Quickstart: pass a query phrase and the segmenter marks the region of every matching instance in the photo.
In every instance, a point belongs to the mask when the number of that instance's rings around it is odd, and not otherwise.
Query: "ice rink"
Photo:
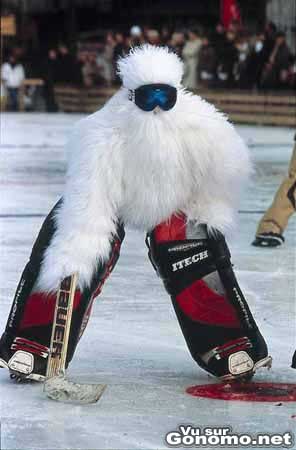
[[[231,426],[237,433],[296,432],[296,404],[230,402],[195,398],[185,393],[185,389],[192,385],[217,382],[198,367],[190,357],[173,311],[171,302],[147,257],[143,233],[128,230],[119,263],[95,304],[90,322],[68,372],[72,380],[107,383],[107,389],[98,403],[86,406],[66,405],[52,401],[44,397],[41,384],[14,384],[4,369],[0,371],[1,425],[1,449],[19,449],[167,449],[164,440],[166,433],[175,429],[181,424],[193,424],[198,427],[213,426]],[[269,345],[270,353],[274,359],[271,371],[263,370],[256,375],[256,381],[296,382],[296,371],[290,368],[292,355],[296,347],[295,267],[296,231],[296,216],[293,217],[285,234],[286,244],[280,249],[258,249],[251,246],[258,220],[269,204],[287,168],[293,145],[294,130],[282,128],[241,126],[237,129],[249,145],[255,166],[255,173],[241,203],[237,233],[229,243],[236,272],[252,310]],[[33,242],[44,218],[61,194],[64,182],[66,158],[63,147],[72,125],[81,116],[61,114],[6,114],[1,115],[1,145],[0,180],[1,185],[0,236],[1,240],[0,327],[2,333],[21,272],[29,256]]]

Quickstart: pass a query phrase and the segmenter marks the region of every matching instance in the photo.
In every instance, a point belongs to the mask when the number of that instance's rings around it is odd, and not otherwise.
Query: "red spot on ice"
[[[217,384],[199,385],[190,387],[186,389],[187,393],[195,397],[201,397],[205,398],[232,401],[261,402],[296,402],[296,384],[274,383],[256,383],[250,382],[248,383]]]

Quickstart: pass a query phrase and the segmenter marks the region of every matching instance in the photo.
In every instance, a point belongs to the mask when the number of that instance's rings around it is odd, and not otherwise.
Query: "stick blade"
[[[106,384],[82,384],[74,382],[69,381],[63,376],[57,376],[49,379],[45,381],[44,386],[44,391],[48,397],[54,400],[61,402],[69,402],[83,404],[96,403],[99,399],[103,393],[106,387]]]

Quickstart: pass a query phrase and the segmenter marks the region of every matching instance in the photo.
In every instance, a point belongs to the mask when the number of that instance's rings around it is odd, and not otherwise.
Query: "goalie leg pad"
[[[54,218],[56,211],[60,206],[62,199],[55,206],[44,222],[33,248],[29,261],[24,270],[18,286],[7,322],[6,328],[0,340],[0,367],[6,367],[17,377],[40,381],[45,378],[47,362],[49,351],[56,298],[56,293],[34,292],[34,287],[39,274],[44,253],[49,245],[56,230]],[[70,362],[74,354],[77,344],[85,329],[89,318],[94,298],[98,296],[106,279],[114,268],[119,256],[121,243],[124,238],[124,229],[122,224],[118,223],[116,236],[111,236],[111,250],[108,260],[98,265],[89,287],[85,287],[82,292],[77,288],[75,293],[66,365]]]
[[[169,221],[159,225],[148,235],[149,255],[153,264],[164,283],[166,289],[171,296],[175,311],[188,347],[194,359],[202,368],[226,381],[252,375],[258,366],[268,364],[270,360],[267,355],[267,348],[234,275],[231,264],[229,251],[224,238],[218,231],[210,235],[205,225],[194,226],[186,221],[186,217],[182,215],[174,215]]]

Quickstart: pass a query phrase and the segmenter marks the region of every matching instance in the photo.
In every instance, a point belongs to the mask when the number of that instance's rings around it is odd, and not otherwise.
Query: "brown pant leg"
[[[267,233],[272,232],[282,234],[287,226],[289,218],[296,211],[296,142],[294,148],[290,162],[288,175],[284,179],[275,195],[273,202],[269,209],[266,212],[259,223],[256,234]]]

